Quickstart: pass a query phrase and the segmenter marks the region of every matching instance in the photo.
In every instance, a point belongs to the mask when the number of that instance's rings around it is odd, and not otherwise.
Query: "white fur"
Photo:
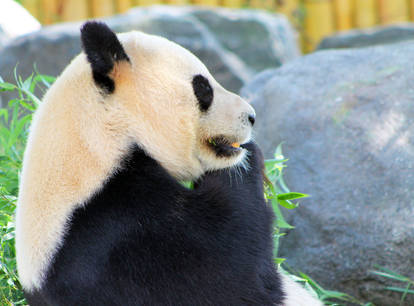
[[[278,273],[282,278],[282,289],[285,294],[285,300],[282,306],[323,306],[322,302],[315,297],[314,297],[305,289],[296,282],[292,280],[289,276],[283,273]]]

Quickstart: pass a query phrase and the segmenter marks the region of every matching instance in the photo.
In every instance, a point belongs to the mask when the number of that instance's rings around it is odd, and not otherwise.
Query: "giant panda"
[[[73,60],[47,92],[33,119],[24,158],[16,216],[16,249],[19,278],[29,305],[271,305],[312,306],[321,304],[302,288],[277,271],[272,258],[272,213],[263,196],[263,156],[251,137],[255,116],[253,108],[241,98],[220,86],[199,59],[182,47],[164,38],[133,31],[117,35],[103,22],[89,21],[81,29],[82,53]],[[185,180],[194,181],[194,189],[188,189],[178,182]]]

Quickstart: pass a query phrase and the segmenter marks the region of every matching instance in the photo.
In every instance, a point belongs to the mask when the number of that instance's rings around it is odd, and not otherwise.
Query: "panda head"
[[[81,38],[84,52],[90,68],[89,72],[94,84],[94,95],[96,99],[94,107],[104,108],[109,118],[114,119],[104,127],[111,128],[115,136],[123,139],[123,143],[136,143],[149,155],[159,162],[174,177],[181,180],[194,180],[207,171],[239,165],[245,159],[246,151],[241,146],[250,140],[252,128],[255,118],[255,112],[249,104],[238,96],[226,90],[214,79],[201,61],[189,51],[166,39],[138,32],[132,32],[116,35],[102,22],[88,22],[81,28]]]

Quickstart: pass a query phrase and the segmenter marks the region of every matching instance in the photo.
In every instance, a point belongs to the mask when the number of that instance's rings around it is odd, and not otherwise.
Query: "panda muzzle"
[[[211,137],[208,141],[209,146],[214,150],[217,156],[224,157],[230,157],[235,155],[241,152],[242,150],[243,145],[242,145],[238,142],[233,142],[229,141],[226,137],[220,136],[212,138]]]

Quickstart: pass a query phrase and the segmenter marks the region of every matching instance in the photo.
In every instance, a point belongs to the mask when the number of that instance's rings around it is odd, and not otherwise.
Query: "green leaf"
[[[385,289],[392,291],[404,293],[414,294],[414,290],[406,289],[407,288],[391,287],[386,287]]]
[[[284,261],[285,262],[286,259],[284,258],[275,258],[274,261],[277,265],[281,265]]]
[[[274,154],[274,155],[276,159],[278,156],[283,156],[282,147],[282,146],[284,142],[281,142],[277,147]]]
[[[21,85],[21,89],[26,90],[24,91],[32,92],[31,88],[33,87],[31,86],[33,82],[33,72],[26,80],[25,79]],[[33,89],[34,91],[34,88]]]
[[[26,124],[28,124],[29,123],[31,119],[31,115],[27,115],[22,118],[18,120],[14,129],[14,133],[13,134],[11,138],[10,136],[10,144],[14,144],[17,140],[18,137],[21,137],[23,129],[25,128]]]
[[[292,200],[302,198],[310,196],[309,195],[296,192],[290,192],[288,193],[278,194],[277,197],[278,200]]]
[[[15,85],[10,83],[4,82],[0,82],[0,91],[11,91],[15,89],[16,87]]]
[[[276,218],[276,226],[280,228],[289,229],[293,229],[294,227],[288,223],[286,221],[281,212],[279,208],[278,202],[276,199],[272,199],[271,204],[272,202],[272,207],[274,211]]]
[[[369,271],[372,273],[379,276],[395,280],[402,282],[409,282],[413,284],[414,284],[414,281],[393,271],[383,267],[381,267],[375,266],[379,269],[383,271]]]
[[[276,164],[280,164],[285,162],[288,160],[286,159],[269,159],[265,160],[265,165],[266,167],[275,166]]]
[[[287,200],[278,200],[279,205],[280,205],[285,208],[290,210],[296,208],[298,205],[294,203]]]
[[[5,108],[1,108],[0,111],[0,118],[3,117],[5,123],[9,122],[8,121],[8,115],[9,113],[7,109]]]
[[[40,74],[37,71],[36,77],[35,75],[34,82],[32,83],[36,84],[40,81],[48,88],[50,87],[52,83],[56,80],[56,78],[51,76]]]
[[[180,181],[180,184],[186,188],[189,189],[194,189],[194,183],[191,181]]]

